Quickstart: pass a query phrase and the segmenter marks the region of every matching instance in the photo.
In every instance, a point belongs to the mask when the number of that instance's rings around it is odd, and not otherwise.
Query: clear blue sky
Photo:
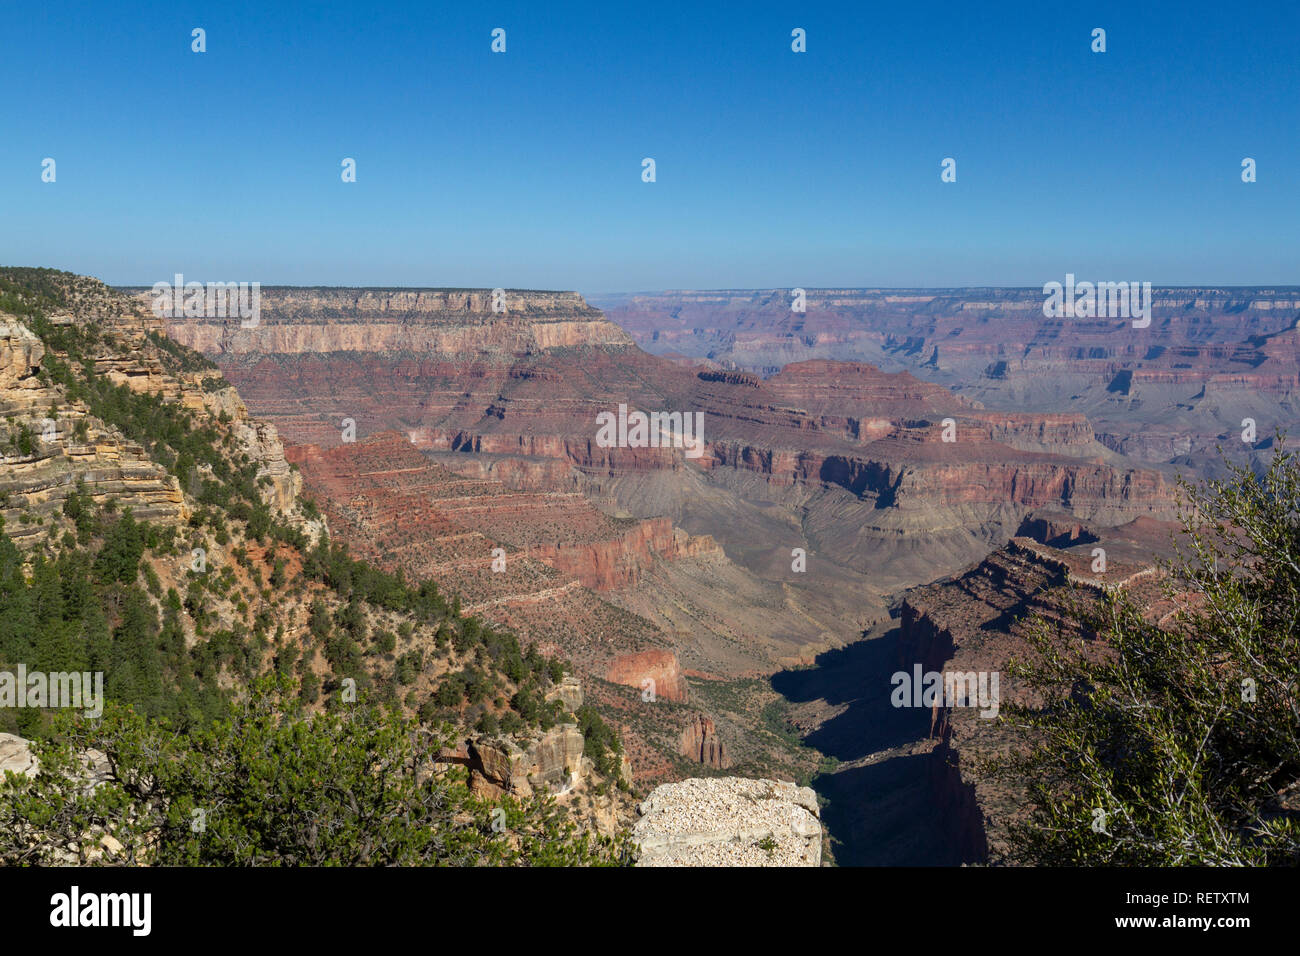
[[[568,288],[590,293],[671,288],[1040,284],[1072,271],[1084,278],[1187,284],[1300,283],[1300,13],[1295,3],[674,3],[125,3],[6,2],[0,44],[0,263],[57,266],[119,283],[148,284],[182,271],[189,279],[274,283]],[[491,28],[507,29],[507,53],[490,53]],[[790,52],[791,28],[806,28],[808,53]],[[192,27],[207,29],[207,53],[190,53]],[[940,183],[942,158],[957,159],[957,183]],[[1257,159],[1258,183],[1241,183],[1240,161]],[[1090,52],[1092,28],[1107,29],[1107,53]],[[357,159],[357,183],[340,182],[342,158]],[[40,182],[42,158],[56,158],[57,183]],[[658,182],[641,182],[641,159],[656,158]]]

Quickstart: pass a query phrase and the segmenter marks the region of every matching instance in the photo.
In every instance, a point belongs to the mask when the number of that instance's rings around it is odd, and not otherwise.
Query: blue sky
[[[118,283],[149,284],[181,271],[189,279],[304,284],[567,288],[587,292],[717,287],[1039,285],[1071,271],[1082,277],[1175,284],[1300,284],[1300,13],[1294,3],[1219,3],[631,4],[59,3],[6,3],[0,49],[0,263],[63,267]],[[507,29],[507,53],[490,52],[492,28]],[[1107,29],[1107,53],[1090,52],[1092,28]],[[957,159],[957,183],[940,182],[942,158]],[[207,53],[191,53],[191,28],[207,30]],[[342,158],[356,158],[357,183],[340,182]],[[1240,162],[1255,158],[1259,181],[1242,184]],[[807,30],[807,53],[790,51],[792,28]],[[57,160],[57,182],[41,183],[42,158]],[[657,182],[641,182],[642,157],[656,159]]]

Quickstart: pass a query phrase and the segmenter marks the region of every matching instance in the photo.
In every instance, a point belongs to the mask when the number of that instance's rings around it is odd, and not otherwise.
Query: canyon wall
[[[178,479],[152,458],[147,449],[97,417],[85,400],[67,401],[43,366],[47,349],[19,318],[0,314],[0,413],[9,423],[2,431],[4,476],[0,483],[0,511],[7,532],[21,547],[36,543],[50,517],[61,513],[68,496],[79,490],[98,505],[111,501],[120,509],[130,508],[136,518],[179,527],[191,514]],[[278,514],[299,525],[313,540],[323,526],[308,520],[294,508],[301,481],[289,466],[274,425],[252,419],[233,387],[211,387],[211,373],[166,370],[155,337],[162,336],[163,324],[133,304],[87,286],[84,303],[46,318],[53,327],[78,327],[93,315],[97,332],[93,370],[111,383],[176,404],[179,409],[229,417],[240,451],[255,463],[264,501]]]
[[[1026,784],[989,771],[988,762],[1009,753],[1018,740],[1000,710],[1013,703],[1037,706],[1038,696],[1012,678],[1007,665],[1029,651],[1024,631],[1035,620],[1065,636],[1091,638],[1080,629],[1079,616],[1108,588],[1124,588],[1154,620],[1170,610],[1154,563],[1156,556],[1172,554],[1177,525],[1137,522],[1115,529],[1085,529],[1058,548],[1030,538],[1016,538],[961,575],[909,592],[901,605],[900,669],[998,675],[998,713],[990,715],[975,706],[953,706],[946,699],[934,703],[930,715],[930,735],[939,741],[931,755],[930,778],[936,803],[948,808],[945,818],[951,840],[984,861],[1006,862],[1008,826],[1026,819]],[[1107,558],[1105,571],[1095,570],[1094,547],[1104,548]],[[1055,531],[1049,520],[1028,523],[1042,533]]]
[[[861,581],[870,595],[918,583],[916,555],[931,538],[932,575],[954,570],[1013,532],[1027,510],[1053,506],[1088,520],[1121,523],[1143,514],[1162,519],[1172,515],[1172,492],[1161,473],[1134,466],[1098,440],[1089,419],[1080,413],[995,411],[907,373],[886,373],[861,362],[812,361],[794,365],[765,380],[664,360],[637,349],[622,332],[573,294],[509,293],[507,313],[491,313],[485,293],[406,290],[268,290],[263,292],[263,321],[252,330],[208,319],[176,320],[168,332],[212,356],[255,408],[292,440],[328,447],[343,442],[350,426],[360,436],[394,428],[430,454],[456,453],[532,490],[576,490],[637,518],[666,519],[693,535],[711,536],[729,557],[771,581],[770,568],[744,559],[755,538],[746,530],[755,504],[812,511],[806,526],[827,537],[821,552],[849,575],[887,569],[880,582]],[[701,416],[704,443],[697,457],[675,447],[604,447],[597,439],[597,415],[620,407]],[[661,554],[671,547],[661,524],[576,553],[550,553],[554,563],[581,574],[581,566],[602,569],[584,582],[605,589],[633,585],[642,564],[628,556],[647,547]],[[540,326],[579,320],[588,324],[572,336],[539,331]],[[440,337],[462,332],[469,351]],[[783,545],[818,545],[806,534]],[[703,499],[692,491],[706,481],[713,493]],[[878,556],[870,563],[861,557],[867,541]],[[855,496],[863,506],[853,510],[839,492]]]
[[[1082,411],[1093,421],[1098,440],[1109,448],[1149,462],[1170,462],[1213,473],[1218,443],[1238,452],[1266,451],[1268,436],[1300,420],[1300,329],[1300,290],[1273,288],[1153,288],[1150,327],[1134,328],[1129,318],[1045,318],[1040,288],[943,290],[807,289],[806,313],[792,313],[789,290],[684,291],[603,297],[598,304],[647,351],[697,357],[719,367],[769,375],[792,364],[818,358],[859,359],[890,370],[907,369],[924,378],[959,389],[963,395],[1004,410]],[[1238,439],[1243,417],[1255,420],[1258,434],[1245,451]]]
[[[477,356],[485,352],[504,355],[525,354],[542,349],[581,345],[629,347],[632,339],[574,292],[505,291],[494,311],[492,290],[402,289],[364,289],[269,287],[262,289],[258,325],[247,329],[239,319],[213,320],[200,317],[173,320],[169,332],[174,338],[205,354],[376,352]]]

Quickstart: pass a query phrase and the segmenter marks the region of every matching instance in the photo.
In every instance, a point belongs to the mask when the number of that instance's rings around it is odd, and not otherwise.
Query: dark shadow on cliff
[[[894,672],[911,668],[902,664],[899,644],[901,629],[896,626],[879,636],[818,655],[812,668],[779,672],[771,678],[772,688],[790,701],[797,703],[823,699],[833,705],[848,705],[844,711],[804,738],[805,744],[842,761],[852,761],[877,752],[922,739],[929,734],[931,714],[928,708],[894,708],[889,700],[893,689],[890,679]]]
[[[814,777],[811,785],[826,802],[821,815],[838,865],[848,866],[952,866],[981,860],[982,823],[966,818],[961,782],[947,769],[943,747],[930,752],[884,756],[877,762]],[[820,700],[845,709],[802,739],[825,755],[849,762],[926,740],[932,727],[930,708],[894,707],[890,700],[894,687],[890,677],[898,670],[910,671],[911,663],[903,660],[900,628],[896,623],[846,647],[820,654],[810,668],[779,672],[770,679],[773,688],[794,704]]]
[[[976,861],[980,858],[963,847],[962,821],[954,817],[952,807],[942,800],[942,757],[936,752],[895,757],[875,764],[817,776],[812,787],[829,802],[822,809],[822,821],[832,841],[832,851],[839,866],[955,866]]]

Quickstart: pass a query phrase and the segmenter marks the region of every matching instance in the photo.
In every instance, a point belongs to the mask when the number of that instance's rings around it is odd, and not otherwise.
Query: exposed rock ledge
[[[774,780],[729,777],[725,778],[694,778],[657,787],[638,807],[641,817],[633,826],[633,840],[640,846],[639,866],[820,866],[822,835],[817,798],[812,789]]]
[[[39,763],[29,748],[27,740],[12,734],[0,733],[0,779],[8,771],[34,778],[39,770]]]

